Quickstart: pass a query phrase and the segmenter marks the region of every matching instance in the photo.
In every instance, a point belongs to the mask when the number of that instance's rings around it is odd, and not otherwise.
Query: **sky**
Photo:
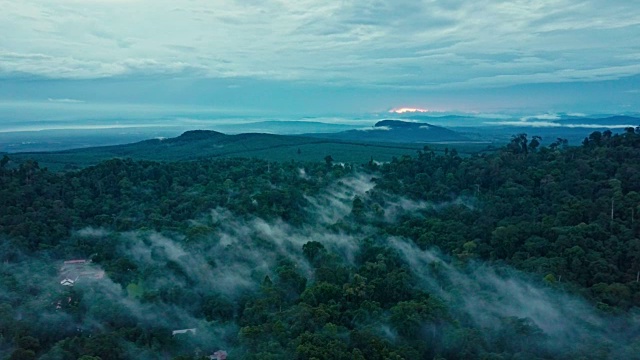
[[[637,0],[474,0],[372,0],[342,1],[320,0],[0,0],[0,119],[24,116],[45,116],[52,107],[63,113],[126,116],[130,109],[151,109],[150,113],[167,113],[179,108],[213,113],[290,115],[349,114],[384,112],[397,107],[416,107],[441,112],[546,113],[550,112],[627,113],[640,111],[640,5]]]

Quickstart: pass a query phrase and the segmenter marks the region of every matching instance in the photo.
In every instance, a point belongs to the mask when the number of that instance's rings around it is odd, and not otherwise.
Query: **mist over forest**
[[[638,214],[640,207],[640,131],[631,127],[621,134],[593,132],[580,146],[569,146],[561,139],[543,147],[537,137],[520,134],[495,152],[461,156],[454,148],[437,155],[427,145],[413,156],[394,157],[391,162],[337,163],[328,155],[323,162],[270,161],[238,158],[167,162],[113,159],[83,169],[63,172],[50,171],[31,160],[17,162],[5,155],[0,166],[0,239],[0,357],[10,359],[203,359],[224,354],[230,359],[413,359],[424,358],[451,359],[634,359],[639,355],[640,249]]]
[[[362,1],[206,0],[0,0],[0,329],[0,360],[415,360],[640,359],[640,7],[638,1],[574,0],[541,1],[366,0]]]

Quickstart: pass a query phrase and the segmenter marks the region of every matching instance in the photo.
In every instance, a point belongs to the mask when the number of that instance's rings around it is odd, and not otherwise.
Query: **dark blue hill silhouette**
[[[469,138],[455,131],[439,126],[434,125],[424,122],[416,122],[388,119],[377,122],[373,127],[356,130],[350,130],[336,133],[314,134],[307,134],[310,136],[341,140],[381,142],[408,143],[450,142],[461,141],[469,141]]]

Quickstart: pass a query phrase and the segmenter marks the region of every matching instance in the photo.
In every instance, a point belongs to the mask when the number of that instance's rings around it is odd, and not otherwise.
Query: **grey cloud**
[[[75,104],[80,103],[84,103],[84,101],[82,100],[66,98],[48,98],[47,100],[50,102],[58,103]]]
[[[80,236],[83,237],[98,238],[106,236],[109,234],[109,231],[103,228],[98,228],[89,227],[78,230],[76,233]]]
[[[422,280],[422,285],[456,307],[453,311],[460,311],[465,314],[478,326],[490,329],[499,329],[503,318],[512,317],[530,320],[548,336],[545,341],[551,349],[567,349],[582,341],[606,339],[611,344],[626,343],[624,334],[617,332],[612,325],[615,321],[611,318],[605,319],[582,300],[550,287],[545,287],[540,283],[536,283],[511,268],[492,267],[476,263],[472,263],[467,266],[455,266],[438,253],[430,251],[425,251],[401,239],[389,239],[390,244],[402,254],[408,262],[412,270]],[[636,317],[631,323],[637,327],[639,323]]]
[[[496,121],[494,122],[485,122],[485,124],[492,125],[523,127],[523,126],[536,128],[539,127],[543,128],[548,127],[563,127],[570,128],[601,129],[605,127],[611,129],[623,129],[631,127],[635,128],[638,125],[628,124],[605,125],[599,124],[586,124],[582,123],[576,124],[563,124],[550,121]]]
[[[87,61],[76,58],[60,57],[54,57],[42,54],[0,53],[0,76],[10,74],[28,74],[40,77],[51,77],[73,79],[85,79],[126,76],[142,76],[187,75],[194,76],[202,72],[203,68],[190,65],[182,62],[162,63],[156,60],[140,58],[119,60],[113,63],[106,63],[98,61]]]
[[[123,240],[119,253],[132,259],[144,272],[153,274],[156,269],[166,269],[168,263],[178,265],[181,273],[169,274],[164,270],[159,277],[148,276],[144,287],[157,288],[169,285],[184,287],[186,282],[197,284],[197,288],[208,293],[219,293],[234,297],[244,291],[256,289],[264,275],[274,275],[270,271],[279,258],[289,258],[295,261],[303,273],[310,277],[310,268],[302,253],[302,246],[309,241],[317,241],[349,262],[353,261],[358,245],[356,237],[331,230],[327,227],[351,213],[351,202],[355,196],[362,196],[374,186],[371,179],[363,175],[349,177],[327,187],[325,191],[315,197],[307,197],[310,204],[308,211],[318,220],[318,224],[296,227],[278,219],[269,221],[259,218],[241,219],[223,208],[212,209],[208,216],[192,221],[193,226],[205,226],[212,229],[205,243],[187,244],[182,236],[170,237],[153,232],[130,233],[122,234]],[[78,234],[88,237],[104,235],[103,229],[82,229]]]
[[[458,197],[450,201],[437,203],[411,200],[406,198],[400,198],[387,194],[383,194],[384,202],[384,220],[391,223],[397,220],[399,216],[409,214],[417,215],[421,212],[430,210],[435,211],[439,211],[448,207],[455,206],[463,206],[470,209],[474,209],[474,205],[477,199],[465,197]]]
[[[370,176],[362,174],[353,177],[344,179],[335,184],[333,184],[323,193],[314,197],[306,197],[311,205],[310,211],[317,217],[319,223],[327,225],[333,224],[346,216],[351,212],[352,202],[356,196],[363,197],[369,190],[373,189],[375,185]]]
[[[638,38],[634,36],[640,23],[640,15],[635,6],[627,2],[586,1],[578,3],[566,0],[551,3],[523,1],[506,2],[394,1],[371,0],[359,2],[323,2],[311,0],[288,2],[269,1],[249,4],[245,1],[217,3],[199,0],[177,6],[169,1],[101,1],[83,2],[83,8],[76,7],[78,1],[47,2],[36,0],[28,0],[10,5],[0,18],[0,29],[15,36],[4,40],[0,48],[3,53],[21,54],[21,59],[5,57],[0,70],[1,74],[23,73],[55,78],[92,78],[157,74],[200,77],[242,76],[293,81],[314,81],[363,86],[401,87],[405,85],[428,88],[479,86],[499,86],[546,82],[565,71],[580,74],[560,77],[565,82],[613,79],[640,73],[629,61],[637,52]],[[148,15],[143,18],[130,15],[141,11]],[[196,16],[202,23],[194,22]]]

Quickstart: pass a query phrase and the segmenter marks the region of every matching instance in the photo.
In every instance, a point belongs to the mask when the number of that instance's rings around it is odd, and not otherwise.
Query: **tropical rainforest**
[[[623,133],[595,132],[575,147],[560,139],[543,145],[539,136],[516,135],[508,145],[491,152],[461,156],[454,148],[437,154],[428,147],[385,163],[338,164],[329,153],[321,162],[275,161],[246,158],[209,159],[169,162],[116,158],[77,170],[57,172],[40,167],[36,160],[14,161],[9,154],[0,161],[0,357],[8,359],[210,359],[450,359],[640,359],[640,128],[627,128]]]

